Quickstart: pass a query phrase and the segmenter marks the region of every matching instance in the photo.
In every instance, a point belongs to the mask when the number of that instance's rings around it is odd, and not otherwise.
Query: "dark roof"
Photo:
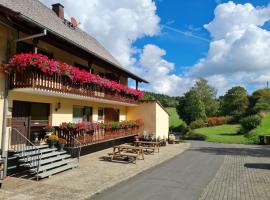
[[[74,29],[68,27],[64,24],[62,19],[57,16],[55,12],[50,9],[39,1],[37,0],[25,0],[21,1],[15,0],[1,0],[0,5],[20,14],[20,16],[32,23],[34,23],[39,26],[46,29],[51,33],[60,36],[69,42],[75,45],[91,54],[96,56],[105,61],[111,64],[122,71],[126,73],[131,77],[139,81],[148,83],[147,81],[127,70],[99,43],[96,39],[85,32],[78,27]]]

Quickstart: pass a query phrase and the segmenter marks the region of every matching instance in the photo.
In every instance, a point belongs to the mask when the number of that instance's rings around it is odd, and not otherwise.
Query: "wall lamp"
[[[56,113],[61,107],[61,103],[59,102],[58,102],[55,109]]]

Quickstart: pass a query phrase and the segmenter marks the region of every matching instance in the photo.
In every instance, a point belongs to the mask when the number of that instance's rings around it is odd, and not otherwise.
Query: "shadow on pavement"
[[[247,163],[244,165],[246,168],[261,169],[265,169],[270,170],[270,164],[264,163]]]
[[[258,157],[268,157],[270,154],[270,150],[269,146],[251,146],[245,147],[245,145],[242,145],[238,147],[231,147],[231,145],[228,145],[228,147],[224,147],[226,146],[222,144],[224,146],[202,147],[195,147],[190,150],[195,151],[197,151],[210,154],[221,155],[238,155]]]

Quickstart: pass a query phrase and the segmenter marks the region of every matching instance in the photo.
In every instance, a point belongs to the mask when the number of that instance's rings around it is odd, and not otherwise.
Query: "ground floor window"
[[[98,120],[104,120],[104,108],[99,107],[98,110]]]
[[[92,121],[92,107],[80,106],[73,106],[73,122],[77,123],[79,122],[88,121]]]

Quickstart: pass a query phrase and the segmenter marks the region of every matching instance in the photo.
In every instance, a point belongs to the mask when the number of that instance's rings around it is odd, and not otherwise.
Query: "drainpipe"
[[[2,138],[1,145],[2,155],[1,153],[2,159],[4,159],[5,160],[4,165],[4,171],[3,178],[5,177],[7,173],[7,156],[6,143],[7,136],[6,129],[7,122],[8,104],[8,76],[6,76],[5,78],[5,82],[4,99],[4,105],[3,114],[2,131]]]

